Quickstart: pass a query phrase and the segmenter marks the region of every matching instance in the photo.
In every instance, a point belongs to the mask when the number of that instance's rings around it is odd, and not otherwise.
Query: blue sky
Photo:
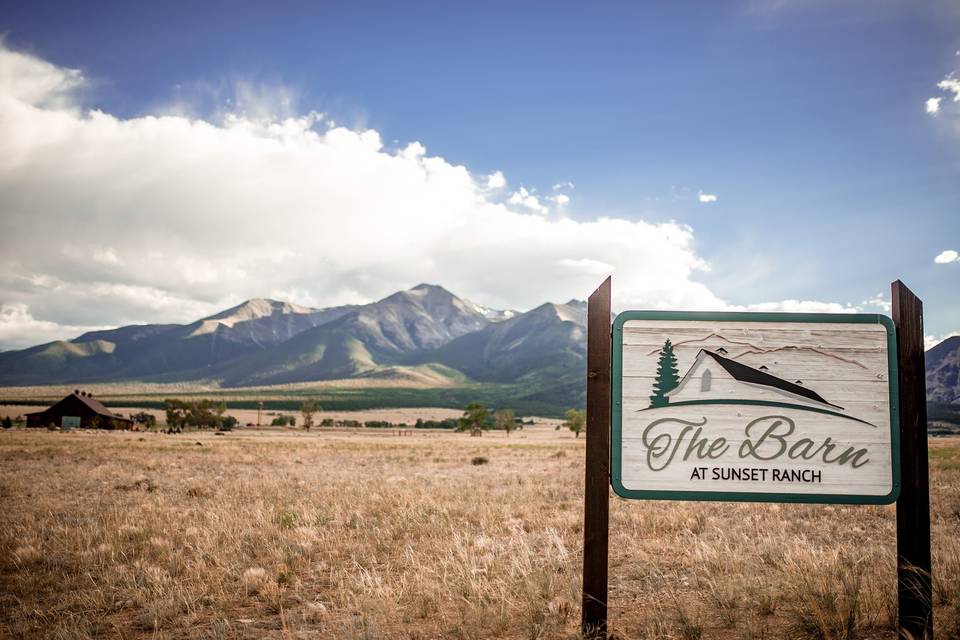
[[[500,204],[522,187],[542,204],[562,193],[570,200],[539,213],[548,219],[588,223],[603,217],[692,228],[685,250],[710,268],[695,268],[688,278],[728,305],[745,306],[789,300],[832,303],[876,313],[884,307],[865,303],[900,277],[925,300],[927,334],[942,336],[960,329],[960,262],[934,263],[935,255],[960,248],[960,112],[951,92],[936,85],[960,70],[960,10],[955,3],[780,1],[733,3],[284,3],[95,3],[9,3],[0,19],[6,49],[82,73],[85,82],[71,91],[72,102],[126,121],[164,113],[219,124],[228,113],[278,119],[318,111],[335,127],[377,131],[388,154],[418,140],[431,155],[479,176],[502,172],[508,183]],[[81,317],[22,284],[43,275],[70,281],[53,266],[35,268],[20,258],[21,283],[0,288],[0,295],[34,321],[71,329],[112,323],[105,317]],[[456,274],[448,284],[443,270],[424,268],[424,279],[434,279],[490,305],[533,306],[537,290],[501,292],[490,274]],[[307,303],[325,304],[379,294],[395,284],[381,275],[365,281],[364,267],[335,261],[341,273],[361,274],[348,290],[331,297],[300,282],[284,284],[287,289]],[[126,282],[91,273],[91,283],[153,288],[193,313],[225,302],[209,291],[192,295],[144,276]],[[123,306],[117,321],[181,320],[164,304]],[[625,276],[635,293],[620,304],[668,304],[632,281],[660,277],[652,267]],[[589,273],[592,263],[615,265],[614,279],[627,268],[604,258],[602,248],[575,258]],[[585,296],[581,279],[571,279],[570,296]],[[27,325],[16,329],[31,337],[52,332]],[[25,237],[30,228],[10,226],[8,238]],[[925,101],[941,96],[936,114],[927,112]],[[122,252],[122,247],[91,247],[90,251]],[[231,267],[221,263],[211,267],[219,277]],[[558,289],[543,285],[543,300]],[[434,264],[435,253],[425,252],[424,263]],[[150,308],[167,318],[147,318]]]

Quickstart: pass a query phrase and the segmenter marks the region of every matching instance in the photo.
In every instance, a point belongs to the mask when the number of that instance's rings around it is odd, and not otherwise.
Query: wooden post
[[[608,567],[610,431],[611,417],[611,280],[609,276],[588,299],[586,411],[586,453],[584,495],[584,540],[583,563],[582,631],[586,638],[605,638],[607,621]]]
[[[892,313],[897,332],[900,430],[901,491],[897,506],[898,599],[898,616],[899,638],[913,640],[933,640],[933,624],[929,497],[928,452],[922,302],[899,280],[891,284]]]

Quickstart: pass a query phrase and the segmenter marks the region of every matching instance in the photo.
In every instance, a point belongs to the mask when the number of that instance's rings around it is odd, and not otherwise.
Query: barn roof
[[[810,389],[775,376],[704,349],[703,353],[711,357],[734,378],[739,381],[773,387],[792,394],[804,397],[808,399],[842,409],[826,400],[816,392]]]
[[[108,409],[98,400],[89,394],[75,391],[43,411],[30,413],[25,415],[38,415],[53,412],[62,404],[73,398],[79,401],[96,414],[108,418],[130,422],[130,420],[112,412]]]

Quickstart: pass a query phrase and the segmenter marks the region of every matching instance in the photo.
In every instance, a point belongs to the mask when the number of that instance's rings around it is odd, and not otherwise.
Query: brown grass
[[[225,400],[290,400],[290,392],[299,392],[305,395],[335,389],[400,388],[420,389],[431,388],[469,386],[443,376],[414,368],[398,368],[395,375],[302,382],[262,386],[236,387],[223,387],[219,380],[198,380],[165,383],[138,381],[126,381],[99,383],[86,383],[78,386],[101,398],[109,398],[115,401],[154,399],[165,397],[176,397],[186,394],[198,394],[218,392],[218,398]],[[15,401],[27,398],[32,399],[58,400],[79,387],[75,384],[51,384],[46,385],[0,386],[0,400]]]
[[[4,431],[0,437],[0,637],[235,638],[576,638],[579,618],[583,440],[542,426],[509,436],[422,433],[400,438],[384,434],[237,432],[227,435]],[[886,507],[647,502],[611,500],[610,627],[621,638],[739,639],[812,638],[892,638],[895,613],[894,510]],[[935,599],[939,638],[957,637],[960,620],[960,471],[951,464],[960,458],[960,445],[934,443],[932,487]]]

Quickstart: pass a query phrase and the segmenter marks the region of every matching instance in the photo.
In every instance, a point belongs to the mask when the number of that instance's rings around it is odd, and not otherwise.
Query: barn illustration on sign
[[[700,349],[692,364],[683,376],[679,377],[674,346],[668,338],[660,351],[654,385],[649,407],[638,411],[670,407],[715,404],[738,405],[761,405],[809,411],[838,416],[873,426],[872,424],[844,413],[844,408],[830,402],[815,391],[803,385],[800,381],[792,382],[768,373],[765,366],[755,368],[726,357],[726,350],[722,347],[715,350]]]

